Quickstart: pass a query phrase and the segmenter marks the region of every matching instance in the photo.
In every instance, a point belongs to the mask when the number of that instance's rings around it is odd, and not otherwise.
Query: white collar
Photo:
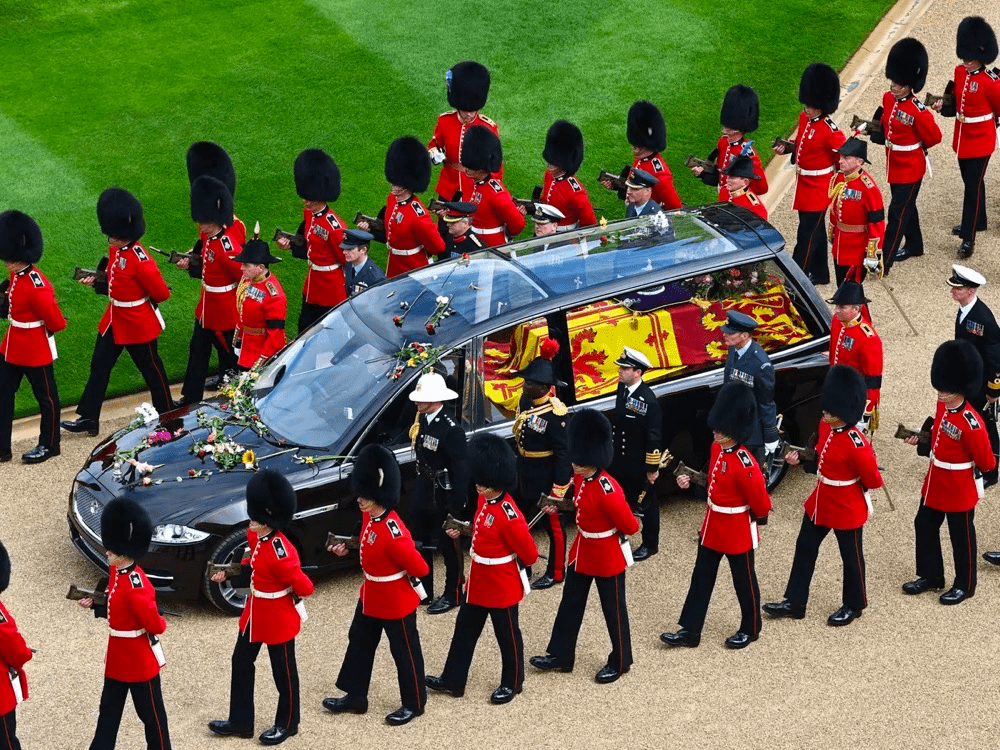
[[[736,350],[737,356],[742,357],[753,344],[753,339],[750,339],[745,346]]]
[[[974,296],[970,302],[965,306],[960,306],[959,310],[960,312],[960,320],[963,321],[970,311],[972,307],[977,303],[978,297]]]
[[[633,395],[637,388],[644,382],[640,379],[630,386],[627,386],[626,391],[629,396]]]
[[[441,408],[440,406],[436,411],[424,415],[428,425],[432,423],[437,417],[443,409],[443,404]]]

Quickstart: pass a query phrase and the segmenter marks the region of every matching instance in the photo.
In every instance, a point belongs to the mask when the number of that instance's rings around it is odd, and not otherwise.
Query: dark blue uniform
[[[610,473],[620,484],[631,507],[635,508],[638,497],[645,486],[647,472],[658,471],[662,444],[662,419],[661,408],[650,386],[641,381],[630,395],[625,384],[619,384],[614,415],[614,458]],[[659,528],[659,507],[655,493],[651,487],[641,507],[636,509],[643,513],[642,544],[650,553],[658,552]]]
[[[992,408],[987,409],[987,395],[994,397],[1000,396],[1000,329],[992,310],[978,297],[965,319],[960,321],[961,311],[956,315],[955,330],[955,340],[967,340],[979,353],[983,361],[983,371],[984,381],[976,394],[969,394],[969,401],[983,418],[994,456],[1000,455],[1000,440],[998,436],[996,419]],[[995,483],[997,478],[997,468],[983,474],[987,484]]]
[[[346,293],[350,297],[383,280],[386,274],[369,258],[359,267],[349,264],[345,265],[344,270]]]
[[[779,441],[776,420],[776,407],[774,402],[775,374],[773,367],[767,355],[756,341],[751,341],[749,346],[741,358],[733,347],[729,349],[724,372],[724,384],[734,380],[742,383],[753,389],[758,409],[758,422],[754,425],[750,438],[745,444],[758,459],[759,463],[763,466],[763,447],[765,443]]]

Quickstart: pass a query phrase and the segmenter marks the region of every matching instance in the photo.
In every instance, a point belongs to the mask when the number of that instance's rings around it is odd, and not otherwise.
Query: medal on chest
[[[966,330],[973,335],[982,336],[984,335],[984,328],[983,324],[973,321],[967,319],[966,324]]]
[[[329,232],[324,228],[318,225],[314,225],[313,229],[313,233],[318,236],[326,240],[329,238]]]
[[[844,350],[849,352],[853,350],[855,344],[855,340],[850,337],[844,337],[843,342],[843,346]]]
[[[377,534],[373,529],[368,535],[367,541],[368,545],[374,545],[377,539]]]
[[[531,415],[526,422],[526,426],[533,431],[541,434],[546,432],[548,423],[547,420],[537,415]]]
[[[961,428],[946,420],[941,423],[941,429],[944,433],[946,435],[954,440],[961,441]]]
[[[978,91],[978,82],[972,82],[969,88],[970,92],[974,93]]]
[[[487,514],[484,523],[487,528],[491,527],[495,520],[494,516],[491,514]]]
[[[734,369],[731,374],[731,378],[739,382],[741,382],[752,388],[754,384],[754,376],[736,369]]]
[[[626,410],[634,412],[640,415],[647,415],[648,403],[633,397],[628,397],[625,406]]]
[[[402,223],[404,219],[403,213],[398,211],[394,214],[393,219],[397,225]]]
[[[439,443],[439,439],[431,435],[424,435],[422,440],[422,444],[425,449],[432,451],[436,451],[438,447]]]

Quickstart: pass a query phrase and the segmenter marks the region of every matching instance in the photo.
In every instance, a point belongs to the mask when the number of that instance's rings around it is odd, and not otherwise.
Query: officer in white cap
[[[552,205],[536,202],[533,204],[534,209],[531,213],[531,217],[534,224],[534,236],[542,236],[556,233],[558,230],[558,224],[560,220],[565,219],[564,213]]]

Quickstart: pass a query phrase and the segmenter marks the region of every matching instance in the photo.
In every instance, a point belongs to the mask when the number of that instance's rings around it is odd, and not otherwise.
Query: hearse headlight
[[[202,541],[209,537],[208,533],[177,524],[166,524],[156,526],[153,531],[152,542],[162,544],[190,544]]]

